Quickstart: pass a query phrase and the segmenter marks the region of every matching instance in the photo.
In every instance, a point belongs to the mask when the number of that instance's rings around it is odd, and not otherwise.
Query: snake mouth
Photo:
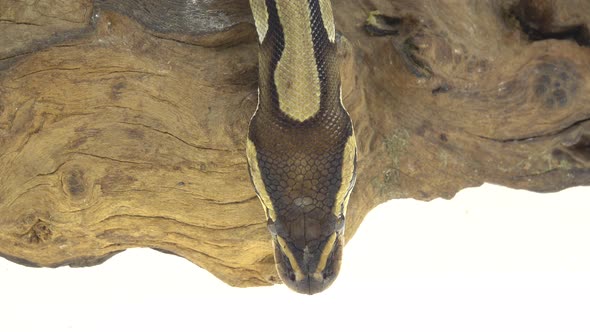
[[[331,279],[317,278],[313,276],[307,276],[306,278],[298,282],[294,283],[286,283],[289,288],[299,293],[304,294],[311,295],[322,292],[330,286],[331,286],[335,279],[335,277]]]
[[[323,241],[322,245],[315,250],[311,250],[307,246],[303,251],[299,250],[293,245],[279,236],[273,236],[274,250],[277,271],[282,281],[291,289],[299,293],[312,295],[321,292],[331,286],[337,277],[340,270],[344,240],[343,232],[335,232]]]

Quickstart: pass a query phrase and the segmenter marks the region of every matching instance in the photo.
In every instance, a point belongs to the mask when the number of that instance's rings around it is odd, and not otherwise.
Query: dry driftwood
[[[256,106],[257,47],[247,0],[142,0],[0,0],[0,254],[18,263],[36,266],[85,266],[99,263],[130,247],[149,247],[183,256],[232,285],[249,286],[277,283],[270,243],[261,208],[248,179],[244,149],[248,121]],[[349,210],[348,237],[352,236],[368,210],[385,200],[408,197],[427,200],[439,197],[450,198],[460,189],[489,182],[536,191],[556,191],[570,186],[590,184],[590,34],[590,1],[508,0],[484,1],[375,0],[335,0],[335,12],[340,39],[345,102],[355,124],[359,148],[359,176]]]

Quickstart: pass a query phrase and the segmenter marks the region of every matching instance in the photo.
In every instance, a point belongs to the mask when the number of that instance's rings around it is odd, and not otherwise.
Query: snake
[[[305,294],[315,294],[328,288],[339,274],[345,240],[344,234],[348,202],[356,180],[357,160],[357,146],[352,121],[342,102],[342,92],[337,53],[337,38],[331,0],[249,0],[258,39],[258,105],[249,122],[246,150],[250,179],[264,210],[267,227],[271,235],[276,269],[281,281],[294,291]]]

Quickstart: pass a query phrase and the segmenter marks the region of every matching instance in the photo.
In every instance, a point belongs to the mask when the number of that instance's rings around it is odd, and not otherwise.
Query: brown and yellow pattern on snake
[[[356,161],[356,146],[351,119],[341,103],[340,80],[337,63],[334,24],[330,0],[249,0],[259,35],[259,105],[250,123],[248,138],[248,158],[250,174],[257,193],[267,213],[268,224],[273,240],[277,270],[283,282],[296,291],[309,294],[320,292],[330,286],[338,274],[342,257],[346,205],[355,181]]]

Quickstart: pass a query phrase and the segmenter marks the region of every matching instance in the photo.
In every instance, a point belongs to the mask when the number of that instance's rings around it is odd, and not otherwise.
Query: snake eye
[[[267,222],[267,227],[269,231],[273,237],[277,236],[276,228],[274,222],[273,223],[271,219],[268,219]]]
[[[334,231],[338,233],[342,232],[344,230],[345,224],[345,220],[343,216],[340,216],[337,221],[335,227]]]

